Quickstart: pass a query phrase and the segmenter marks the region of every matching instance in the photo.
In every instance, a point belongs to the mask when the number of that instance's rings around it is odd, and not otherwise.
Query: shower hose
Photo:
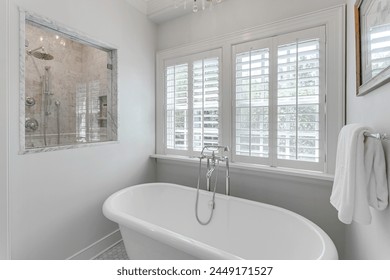
[[[209,218],[205,222],[200,220],[198,213],[199,195],[200,184],[201,172],[201,168],[202,158],[204,157],[199,157],[199,168],[197,186],[197,190],[195,208],[195,215],[198,222],[202,225],[208,225],[211,221],[212,219],[215,206],[215,197],[217,184],[218,178],[219,165],[219,161],[218,160],[216,171],[215,169],[216,174],[216,178],[215,180],[213,192],[211,204],[211,210]],[[214,169],[215,167],[215,161],[214,163]]]

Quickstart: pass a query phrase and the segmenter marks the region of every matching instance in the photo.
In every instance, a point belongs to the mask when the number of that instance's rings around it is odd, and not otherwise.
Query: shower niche
[[[81,147],[98,143],[117,142],[117,51],[114,47],[85,35],[68,27],[59,24],[49,19],[21,10],[20,33],[20,97],[20,117],[21,153],[39,152]]]

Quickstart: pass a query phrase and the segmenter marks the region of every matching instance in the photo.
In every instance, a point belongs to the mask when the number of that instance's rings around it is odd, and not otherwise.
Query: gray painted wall
[[[3,37],[0,41],[0,132],[1,130],[0,137],[0,259],[8,259],[8,97],[7,93],[8,81],[8,51],[7,38]],[[0,1],[0,34],[5,36],[8,26],[8,1]]]
[[[349,0],[347,14],[347,97],[347,123],[364,123],[371,126],[379,132],[390,134],[390,112],[389,108],[390,102],[390,84],[385,85],[364,96],[360,97],[356,97],[356,78],[355,73],[356,69],[355,56],[355,40],[354,13],[353,8],[356,0]],[[346,250],[348,259],[390,259],[390,210],[388,207],[385,211],[380,212],[370,209],[373,217],[371,225],[361,225],[354,223],[346,227]],[[390,159],[390,142],[383,142],[387,161]]]
[[[147,18],[123,0],[116,1],[100,0],[67,1],[57,0],[8,0],[10,5],[6,12],[10,13],[9,32],[1,27],[0,38],[11,38],[6,41],[10,50],[9,93],[9,114],[5,115],[3,109],[3,89],[2,87],[0,122],[2,126],[9,120],[9,146],[3,145],[3,134],[1,138],[1,152],[6,148],[9,153],[9,165],[11,259],[65,259],[117,230],[117,225],[104,217],[101,210],[102,204],[109,195],[122,188],[135,184],[155,180],[155,164],[148,156],[154,152],[154,63],[156,28]],[[119,143],[76,149],[26,155],[19,155],[19,101],[18,97],[19,85],[19,19],[18,6],[48,18],[100,40],[117,46],[119,59]],[[3,15],[3,4],[2,0],[1,15]]]

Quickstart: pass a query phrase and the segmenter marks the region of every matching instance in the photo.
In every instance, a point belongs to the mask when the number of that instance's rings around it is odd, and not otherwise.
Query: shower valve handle
[[[25,122],[25,128],[29,131],[36,131],[38,129],[39,125],[37,120],[33,118],[27,118]]]

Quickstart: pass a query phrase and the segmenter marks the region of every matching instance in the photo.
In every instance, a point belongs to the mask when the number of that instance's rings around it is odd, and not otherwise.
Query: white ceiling
[[[174,9],[174,0],[125,0],[129,3],[143,13],[149,17],[152,21],[156,23],[160,23],[182,16],[186,14],[190,14],[192,11],[192,4],[193,0],[187,0],[187,9],[184,9],[183,6]]]
[[[191,13],[190,3],[194,0],[186,0],[189,4],[186,10],[182,7],[174,8],[174,0],[125,0],[129,3],[151,19],[154,23],[161,23],[168,20],[187,14]]]

